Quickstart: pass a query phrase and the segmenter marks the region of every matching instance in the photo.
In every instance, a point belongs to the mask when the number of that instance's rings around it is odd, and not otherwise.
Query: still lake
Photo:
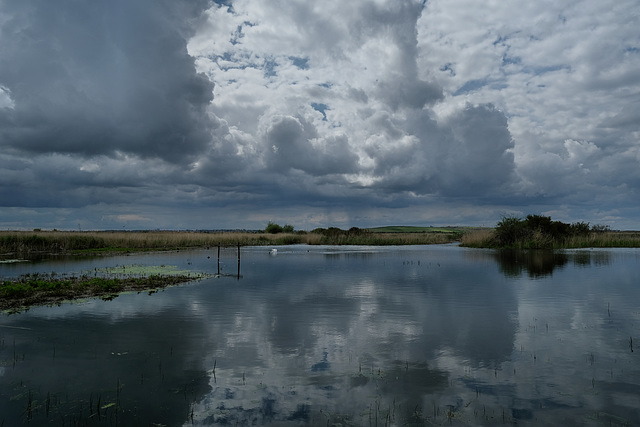
[[[77,273],[121,265],[171,265],[216,276],[151,293],[123,294],[109,301],[94,299],[48,307],[35,307],[19,314],[0,314],[0,426],[35,425],[108,425],[131,426],[166,425],[388,425],[640,425],[640,249],[511,252],[462,248],[455,245],[374,247],[278,246],[276,255],[263,247],[242,247],[239,273],[235,249],[223,249],[219,266],[216,249],[156,253],[84,259],[68,258],[37,262],[0,264],[0,278],[35,272]]]

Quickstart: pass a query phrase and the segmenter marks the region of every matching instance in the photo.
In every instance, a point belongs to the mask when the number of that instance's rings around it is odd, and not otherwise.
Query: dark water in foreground
[[[335,247],[295,246],[279,247],[275,256],[266,248],[243,248],[239,278],[235,251],[223,250],[220,276],[153,293],[126,294],[109,301],[91,300],[54,307],[39,307],[20,314],[0,315],[0,425],[108,425],[131,426],[164,425],[504,425],[640,425],[640,253],[639,249],[570,251],[554,255],[544,252],[512,253],[467,249],[447,245],[402,247]],[[124,264],[171,265],[196,271],[217,272],[216,251],[185,251],[134,256],[0,265],[0,277],[36,271],[63,273]]]

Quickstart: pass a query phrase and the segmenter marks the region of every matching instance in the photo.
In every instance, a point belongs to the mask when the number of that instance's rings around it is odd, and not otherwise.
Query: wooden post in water
[[[238,241],[238,255],[237,253],[238,259],[238,263],[237,278],[239,281],[240,277],[240,244]]]
[[[217,273],[219,276],[220,272],[220,246],[218,243],[217,251],[218,249],[217,264]]]

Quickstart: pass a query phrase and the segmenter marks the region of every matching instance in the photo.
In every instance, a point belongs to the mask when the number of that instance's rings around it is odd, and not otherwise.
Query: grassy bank
[[[485,229],[483,230],[476,230],[462,235],[461,240],[461,246],[476,248],[497,248],[530,249],[569,249],[592,248],[636,248],[640,247],[640,232],[617,231],[599,232],[590,233],[586,235],[572,236],[565,238],[555,239],[541,233],[535,233],[526,239],[518,240],[507,246],[503,245],[496,237],[496,232],[492,229]]]
[[[123,292],[132,291],[140,292],[154,290],[198,279],[202,275],[180,274],[156,274],[145,276],[132,275],[127,277],[118,277],[112,276],[98,277],[85,275],[81,276],[58,277],[55,273],[49,274],[36,274],[23,275],[16,280],[5,280],[0,283],[0,310],[18,311],[27,307],[35,305],[47,305],[58,304],[64,301],[98,297],[110,299]]]
[[[459,239],[459,234],[447,232],[414,233],[400,232],[378,233],[365,230],[344,230],[330,228],[309,232],[277,233],[277,234],[253,232],[199,232],[177,231],[127,232],[76,232],[54,231],[8,231],[0,232],[0,256],[32,257],[41,254],[97,253],[113,253],[223,246],[258,246],[292,244],[366,245],[397,245],[446,243]]]

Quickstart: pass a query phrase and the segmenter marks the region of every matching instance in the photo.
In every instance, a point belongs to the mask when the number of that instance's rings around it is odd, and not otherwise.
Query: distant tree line
[[[544,247],[546,243],[550,244],[568,239],[575,236],[585,236],[591,233],[598,233],[610,231],[609,226],[603,225],[598,225],[590,226],[588,222],[576,222],[571,224],[558,221],[553,221],[550,216],[534,215],[529,214],[525,219],[510,216],[506,216],[500,221],[496,225],[494,237],[497,246],[510,247],[516,245],[527,247]]]
[[[320,234],[324,236],[333,237],[341,235],[350,236],[360,236],[372,233],[368,230],[356,227],[352,227],[347,230],[343,230],[339,228],[335,227],[330,227],[328,228],[317,228],[311,231],[313,232],[311,233]]]
[[[309,233],[317,234],[328,237],[343,236],[360,236],[372,233],[369,230],[356,227],[352,227],[348,230],[344,230],[336,227],[330,227],[326,228],[316,228]],[[263,232],[274,234],[283,233],[300,233],[298,234],[307,233],[304,231],[296,231],[293,226],[288,224],[283,226],[273,222],[269,221]]]
[[[271,221],[269,221],[264,231],[267,233],[273,234],[284,233],[293,233],[295,228],[291,225],[287,224],[283,226],[281,226],[278,224]]]

